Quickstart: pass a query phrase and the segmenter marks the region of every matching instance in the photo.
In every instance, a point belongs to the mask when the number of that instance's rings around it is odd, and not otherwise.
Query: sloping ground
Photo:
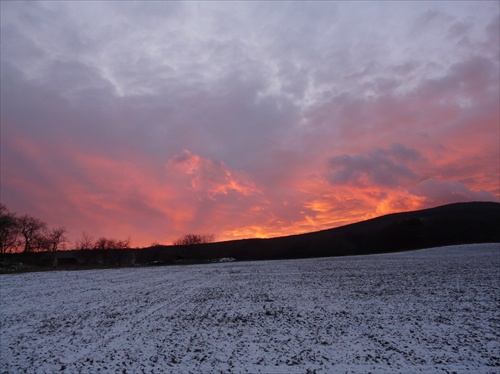
[[[392,214],[345,226],[311,233],[267,239],[248,239],[187,246],[157,246],[143,249],[71,251],[59,252],[59,268],[72,269],[130,266],[134,265],[161,265],[182,263],[186,264],[210,262],[222,258],[233,258],[237,260],[261,260],[284,259],[357,255],[390,252],[456,244],[475,243],[500,242],[500,204],[493,202],[471,202],[452,204],[424,210]],[[0,255],[0,273],[52,268],[53,254],[42,253]]]
[[[382,373],[417,372],[498,373],[500,365],[499,325],[500,321],[499,303],[500,244],[478,244],[367,256],[215,264],[70,272],[65,271],[1,275],[0,344],[0,373],[35,372],[177,373],[252,372]]]
[[[500,242],[500,204],[493,202],[471,202],[452,204],[424,210],[392,214],[345,226],[311,233],[270,239],[254,239],[216,243],[200,246],[183,247],[176,249],[176,253],[186,259],[233,257],[240,260],[297,258],[354,255],[378,253],[470,243]],[[165,255],[169,254],[168,248],[165,248]]]

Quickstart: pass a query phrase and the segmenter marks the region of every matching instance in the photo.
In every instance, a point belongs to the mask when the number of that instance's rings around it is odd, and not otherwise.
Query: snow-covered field
[[[261,372],[266,373],[340,373],[441,372],[500,373],[500,311],[499,306],[500,244],[482,244],[429,249],[411,252],[368,256],[279,261],[226,263],[205,265],[82,271],[61,271],[0,276],[1,304],[0,373],[50,373],[62,371],[73,373],[165,373]]]

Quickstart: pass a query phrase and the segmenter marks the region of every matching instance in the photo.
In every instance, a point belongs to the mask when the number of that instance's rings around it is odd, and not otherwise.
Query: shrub
[[[173,245],[187,245],[202,244],[211,243],[215,241],[215,236],[212,234],[187,234],[178,239],[173,241]]]

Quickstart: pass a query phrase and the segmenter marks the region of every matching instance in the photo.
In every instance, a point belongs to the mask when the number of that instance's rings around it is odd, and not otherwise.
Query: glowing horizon
[[[236,2],[1,2],[1,202],[18,214],[30,214],[47,222],[50,227],[65,226],[73,243],[85,232],[95,237],[132,238],[132,246],[145,247],[154,242],[167,244],[187,233],[214,234],[218,241],[256,237],[277,237],[331,228],[387,214],[465,201],[500,201],[499,2]]]

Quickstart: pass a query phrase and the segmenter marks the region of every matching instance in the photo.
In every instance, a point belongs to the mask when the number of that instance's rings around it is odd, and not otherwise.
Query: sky
[[[1,1],[1,201],[11,211],[41,218],[51,227],[65,226],[73,242],[85,232],[95,237],[130,238],[133,246],[148,246],[153,243],[167,244],[187,233],[214,234],[217,240],[280,236],[330,228],[394,212],[406,211],[465,201],[500,201],[499,111],[499,1],[324,2],[304,1],[217,2]]]

